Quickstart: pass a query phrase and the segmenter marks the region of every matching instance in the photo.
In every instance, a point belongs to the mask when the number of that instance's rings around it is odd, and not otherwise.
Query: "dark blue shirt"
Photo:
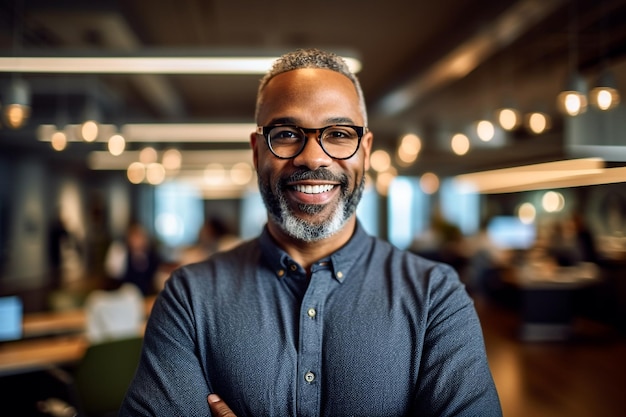
[[[173,274],[155,303],[146,331],[141,361],[122,408],[121,416],[209,416],[206,396],[212,392],[219,394],[238,416],[501,416],[500,405],[487,362],[480,325],[471,301],[453,269],[397,249],[385,241],[369,236],[359,224],[352,238],[343,248],[312,266],[311,276],[274,243],[266,229],[261,236],[230,251],[216,254],[206,262],[183,267]]]

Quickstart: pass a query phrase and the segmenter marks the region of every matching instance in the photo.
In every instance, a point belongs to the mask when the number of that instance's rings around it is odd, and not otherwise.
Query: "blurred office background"
[[[249,145],[258,81],[275,56],[298,47],[321,47],[347,57],[362,83],[375,140],[366,192],[357,214],[368,231],[398,246],[454,265],[476,302],[485,330],[490,361],[506,415],[618,415],[625,402],[619,393],[626,365],[626,109],[622,97],[626,92],[626,0],[389,1],[368,3],[345,0],[304,4],[282,1],[78,1],[0,0],[0,297],[17,301],[24,315],[82,310],[95,291],[113,292],[126,280],[137,281],[145,298],[156,295],[172,269],[257,235],[265,223],[265,211],[258,193]],[[36,368],[7,369],[1,378],[6,386]],[[128,277],[136,255],[145,280]],[[0,343],[0,353],[28,337],[24,332],[16,340]],[[54,337],[43,330],[37,340]]]

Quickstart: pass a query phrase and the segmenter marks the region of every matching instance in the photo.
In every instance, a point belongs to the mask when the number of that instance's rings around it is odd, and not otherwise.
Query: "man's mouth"
[[[292,187],[296,191],[307,194],[318,194],[330,191],[336,186],[332,184],[316,185],[307,185],[297,184]]]

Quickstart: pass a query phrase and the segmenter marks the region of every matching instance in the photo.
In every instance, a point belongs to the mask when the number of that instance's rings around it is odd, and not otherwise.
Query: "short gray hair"
[[[358,78],[352,73],[343,59],[339,56],[333,53],[324,51],[314,48],[300,49],[285,54],[275,61],[272,67],[261,80],[258,90],[256,103],[255,118],[258,122],[258,117],[262,101],[262,93],[270,80],[279,74],[293,70],[306,68],[327,69],[340,73],[347,77],[354,84],[359,100],[359,106],[365,126],[367,126],[367,113],[364,96]]]

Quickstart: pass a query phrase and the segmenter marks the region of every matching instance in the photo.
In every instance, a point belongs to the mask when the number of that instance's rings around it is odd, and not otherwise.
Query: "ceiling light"
[[[407,166],[411,164],[416,160],[419,153],[421,149],[421,139],[417,135],[413,134],[405,134],[402,138],[398,147],[397,152],[397,157],[400,162],[402,166]]]
[[[263,74],[267,72],[279,55],[274,56],[162,56],[114,56],[80,57],[73,56],[53,57],[24,56],[20,57],[0,57],[0,72],[35,73],[70,73],[123,74]],[[357,73],[363,67],[358,59],[341,54],[352,72]]]
[[[130,164],[127,169],[127,177],[130,182],[134,184],[138,184],[144,181],[146,174],[146,166],[140,162],[137,161]]]
[[[204,180],[206,184],[211,185],[220,185],[225,179],[226,175],[226,171],[224,167],[221,163],[208,163],[204,171]]]
[[[139,154],[139,160],[142,164],[147,165],[153,163],[157,161],[158,157],[157,151],[152,147],[149,146],[142,149]]]
[[[469,151],[470,147],[470,142],[468,137],[464,134],[458,133],[453,136],[451,140],[451,147],[454,153],[460,156],[465,155]]]
[[[98,138],[99,126],[95,119],[90,119],[81,124],[80,130],[81,136],[85,142],[93,142]]]
[[[162,141],[171,142],[235,142],[248,143],[250,139],[250,134],[256,130],[256,125],[251,123],[198,123],[194,124],[127,124],[122,127],[122,132],[128,141],[139,142],[158,142]]]
[[[421,141],[420,137],[415,134],[406,134],[401,138],[400,148],[404,153],[412,155],[417,155],[421,149]]]
[[[550,119],[548,115],[544,113],[538,112],[534,112],[527,115],[526,122],[527,128],[533,133],[538,135],[544,132],[549,129],[550,125]]]
[[[182,163],[182,156],[181,152],[177,149],[172,148],[167,150],[163,153],[162,159],[162,163],[166,170],[171,171],[176,171],[181,169]]]
[[[239,150],[191,150],[181,151],[181,158],[182,164],[179,170],[198,170],[202,171],[209,163],[220,163],[224,166],[229,167],[241,162],[245,162],[249,163],[253,161],[252,149]],[[118,156],[113,156],[107,151],[94,150],[90,152],[87,158],[87,164],[90,169],[95,170],[126,170],[131,163],[139,161],[141,151],[137,150],[127,150],[122,154]],[[162,163],[165,163],[165,155],[164,153]]]
[[[570,76],[565,90],[558,94],[557,99],[557,107],[562,113],[571,116],[575,116],[583,113],[586,111],[587,103],[586,95],[587,91],[586,81],[578,73],[574,72]]]
[[[565,160],[480,172],[455,176],[455,183],[462,189],[482,194],[519,192],[544,189],[574,187],[622,182],[626,182],[626,167],[604,168],[605,162],[600,158],[585,158],[581,159]]]
[[[550,213],[554,212],[558,212],[562,211],[565,205],[565,201],[564,197],[561,193],[553,191],[547,191],[542,197],[542,206],[545,211]]]
[[[435,193],[438,191],[440,183],[439,177],[435,174],[431,172],[427,172],[422,175],[419,182],[420,187],[423,192],[430,195]]]
[[[535,221],[536,217],[536,210],[533,204],[528,202],[524,202],[526,203],[521,204],[518,210],[518,217],[523,224],[531,224]]]
[[[497,115],[499,125],[505,130],[511,131],[518,127],[521,123],[521,118],[519,113],[520,112],[513,108],[507,107],[498,110]]]
[[[85,142],[93,142],[99,137],[100,131],[100,125],[99,123],[102,119],[102,114],[100,109],[94,98],[89,98],[85,106],[84,113],[84,121],[79,128],[80,135]]]
[[[20,78],[15,78],[9,85],[6,95],[6,104],[4,108],[4,118],[7,125],[13,129],[18,129],[24,125],[30,114],[30,90],[28,84]]]
[[[153,162],[146,166],[146,180],[149,184],[153,185],[157,185],[162,183],[165,179],[166,171],[162,164],[157,162]]]
[[[490,142],[494,137],[495,133],[494,124],[487,120],[482,120],[477,123],[477,129],[476,127],[477,134],[480,140],[484,142]]]
[[[376,180],[375,187],[378,193],[383,196],[387,196],[389,188],[391,184],[397,176],[397,171],[390,166],[390,169],[384,172],[378,173]]]
[[[171,123],[156,123],[152,124],[126,124],[121,127],[121,134],[125,139],[127,143],[139,142],[150,143],[157,143],[161,142],[174,143],[248,143],[250,139],[250,134],[255,131],[256,125],[251,123]],[[56,130],[56,126],[49,124],[41,124],[38,129],[37,136],[40,141],[50,141],[51,136]],[[108,124],[100,124],[99,128],[101,132],[97,141],[101,138],[108,138],[117,132],[117,126]],[[77,129],[78,125],[67,125],[68,132]],[[78,139],[71,137],[67,141],[73,141]]]
[[[589,99],[592,105],[600,110],[605,111],[615,108],[620,103],[620,96],[615,79],[612,74],[606,69],[601,75],[595,87],[591,90]]]
[[[113,156],[117,156],[121,155],[124,151],[126,143],[124,137],[119,134],[114,134],[109,138],[107,146],[109,151]]]
[[[252,179],[254,174],[250,164],[244,162],[240,162],[233,165],[230,170],[230,176],[231,180],[234,184],[241,185],[245,185],[249,183]]]
[[[51,145],[55,151],[63,151],[67,146],[67,141],[68,143],[67,137],[64,131],[60,130],[58,130],[51,135]]]
[[[391,165],[391,158],[388,152],[381,150],[377,150],[371,153],[370,159],[370,163],[372,168],[379,173],[387,171]]]

